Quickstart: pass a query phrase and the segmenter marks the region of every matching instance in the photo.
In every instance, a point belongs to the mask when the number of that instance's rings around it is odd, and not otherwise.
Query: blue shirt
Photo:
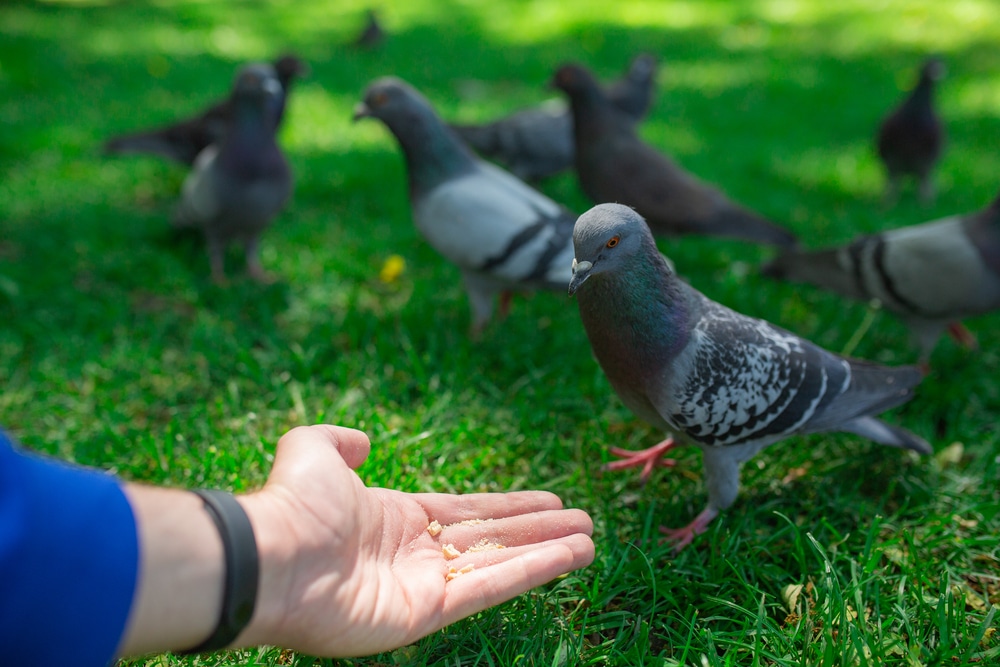
[[[136,586],[139,551],[134,515],[119,482],[110,475],[16,451],[6,436],[0,430],[0,661],[12,665],[71,665],[83,667],[108,665],[123,635]]]

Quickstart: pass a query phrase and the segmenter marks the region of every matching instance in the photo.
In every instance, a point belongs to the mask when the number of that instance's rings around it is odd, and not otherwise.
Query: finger
[[[446,584],[446,594],[442,620],[443,626],[501,603],[570,571],[589,565],[594,559],[594,545],[589,537],[577,534],[537,547],[508,560],[480,569],[476,569],[454,579]]]
[[[360,431],[346,427],[324,424],[318,425],[297,427],[287,432],[278,442],[277,455],[280,456],[283,450],[307,448],[316,448],[315,454],[322,455],[328,452],[331,445],[352,469],[361,465],[367,457],[370,451],[370,443],[367,435]]]
[[[578,533],[590,536],[593,532],[593,523],[588,514],[578,509],[549,510],[496,519],[489,519],[484,521],[470,520],[444,526],[437,540],[442,544],[449,543],[461,552],[481,543],[495,544],[503,547],[510,547],[540,543]]]
[[[520,491],[518,492],[468,494],[462,495],[426,493],[414,494],[413,498],[422,505],[430,517],[443,525],[469,520],[499,518],[546,510],[557,510],[563,507],[562,501],[554,494],[543,491]]]

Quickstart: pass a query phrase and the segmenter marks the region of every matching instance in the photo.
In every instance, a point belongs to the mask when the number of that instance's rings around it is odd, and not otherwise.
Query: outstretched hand
[[[366,655],[402,646],[462,618],[509,599],[566,572],[588,565],[594,558],[591,519],[581,510],[564,510],[557,496],[539,491],[460,495],[407,493],[365,486],[353,470],[365,460],[371,447],[364,433],[342,427],[322,425],[296,428],[280,439],[273,469],[263,490],[240,498],[254,526],[261,558],[261,586],[254,620],[238,638],[238,645],[275,644],[316,655],[339,656]],[[442,549],[450,543],[459,555],[447,560]],[[436,520],[444,529],[433,537],[427,526]],[[447,581],[449,571],[464,573]]]

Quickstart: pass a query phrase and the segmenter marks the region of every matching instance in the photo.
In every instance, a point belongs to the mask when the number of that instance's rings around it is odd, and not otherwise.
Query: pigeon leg
[[[948,333],[956,342],[970,350],[974,350],[978,348],[978,342],[974,334],[967,329],[961,322],[953,322],[948,325],[947,329]]]
[[[673,543],[675,552],[678,552],[691,543],[695,536],[704,533],[707,529],[709,523],[718,515],[719,511],[711,506],[708,506],[698,514],[692,522],[683,528],[673,529],[662,525],[659,530],[664,536],[660,543]]]
[[[463,277],[472,312],[473,319],[470,331],[470,337],[477,340],[488,324],[492,315],[494,298],[498,288],[496,284],[488,278],[471,272],[463,271]]]
[[[883,196],[883,205],[887,208],[894,206],[897,202],[899,197],[900,183],[900,176],[895,173],[888,174],[885,188]]]
[[[609,448],[611,454],[622,459],[604,465],[601,470],[615,470],[641,466],[643,469],[640,475],[642,483],[646,482],[651,474],[654,467],[674,467],[677,462],[673,459],[667,459],[661,458],[670,450],[678,446],[674,438],[668,438],[658,444],[643,450],[630,450],[614,447]]]
[[[924,173],[919,179],[918,193],[921,203],[925,205],[929,205],[933,203],[936,195],[935,188],[932,176],[930,173]]]
[[[209,236],[207,240],[211,271],[212,281],[218,285],[226,285],[228,281],[225,274],[224,265],[224,245],[219,240]]]
[[[511,307],[513,295],[513,292],[509,290],[505,290],[500,293],[499,302],[499,318],[502,322],[509,314]]]
[[[245,246],[245,254],[247,269],[250,276],[259,283],[266,284],[273,283],[276,278],[264,269],[260,263],[258,250],[259,244],[259,237],[254,237],[247,240]]]

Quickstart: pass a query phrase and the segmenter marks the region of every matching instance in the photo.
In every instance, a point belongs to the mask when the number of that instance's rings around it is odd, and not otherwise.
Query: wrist
[[[259,492],[237,498],[249,518],[255,536],[259,566],[257,595],[255,609],[249,623],[238,636],[231,646],[283,645],[283,630],[289,613],[288,604],[294,572],[291,562],[293,557],[291,546],[295,541],[287,529],[283,513],[266,493]]]

